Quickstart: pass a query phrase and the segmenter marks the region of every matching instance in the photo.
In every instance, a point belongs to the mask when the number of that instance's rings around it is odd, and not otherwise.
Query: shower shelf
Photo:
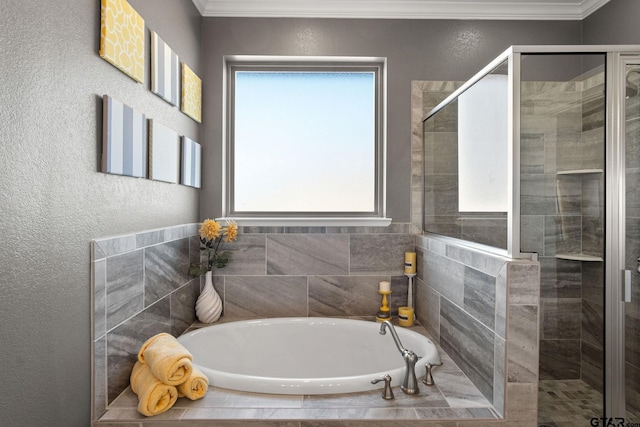
[[[603,173],[603,169],[583,169],[579,170],[573,170],[557,171],[556,175],[579,175],[592,174]]]
[[[602,262],[604,258],[597,256],[582,254],[557,254],[556,253],[555,258],[567,260],[583,261],[592,262]]]

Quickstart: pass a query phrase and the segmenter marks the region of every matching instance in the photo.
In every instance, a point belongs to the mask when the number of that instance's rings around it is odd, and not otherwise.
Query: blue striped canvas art
[[[147,123],[145,115],[118,101],[107,95],[103,95],[103,135],[102,158],[102,172],[121,175],[146,178],[147,173]]]
[[[179,88],[179,58],[165,42],[153,31],[151,31],[151,91],[156,94],[174,106],[178,106],[180,97]]]
[[[182,140],[182,165],[181,184],[197,188],[201,188],[201,147],[199,143],[183,135]]]

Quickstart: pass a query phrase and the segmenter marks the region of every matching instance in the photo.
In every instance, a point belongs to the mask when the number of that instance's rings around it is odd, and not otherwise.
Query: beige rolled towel
[[[147,340],[142,346],[138,354],[138,361],[148,364],[154,376],[165,384],[176,386],[183,383],[190,377],[192,370],[192,354],[185,348],[171,335],[167,333],[160,333]]]
[[[186,397],[192,400],[197,400],[203,398],[207,393],[209,382],[208,377],[201,372],[198,368],[194,366],[191,375],[187,381],[177,386],[179,397]]]
[[[137,409],[142,414],[146,416],[153,416],[164,412],[170,409],[175,403],[178,397],[178,392],[175,386],[168,385],[164,384],[152,374],[149,365],[142,363],[138,361],[134,366],[130,378],[131,389],[138,397],[139,401]]]

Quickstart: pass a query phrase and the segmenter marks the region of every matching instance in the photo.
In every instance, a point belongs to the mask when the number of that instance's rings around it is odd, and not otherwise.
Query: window
[[[261,57],[234,57],[226,59],[227,97],[225,215],[231,218],[326,218],[384,218],[384,59],[301,58],[277,60]]]

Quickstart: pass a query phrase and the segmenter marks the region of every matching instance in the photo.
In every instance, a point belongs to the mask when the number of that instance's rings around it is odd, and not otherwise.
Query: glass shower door
[[[640,88],[640,60],[632,63],[626,61],[625,70],[624,131],[625,141],[625,196],[626,200],[625,249],[625,269],[631,272],[630,283],[626,284],[624,310],[624,352],[625,394],[626,421],[633,423],[640,422]]]

